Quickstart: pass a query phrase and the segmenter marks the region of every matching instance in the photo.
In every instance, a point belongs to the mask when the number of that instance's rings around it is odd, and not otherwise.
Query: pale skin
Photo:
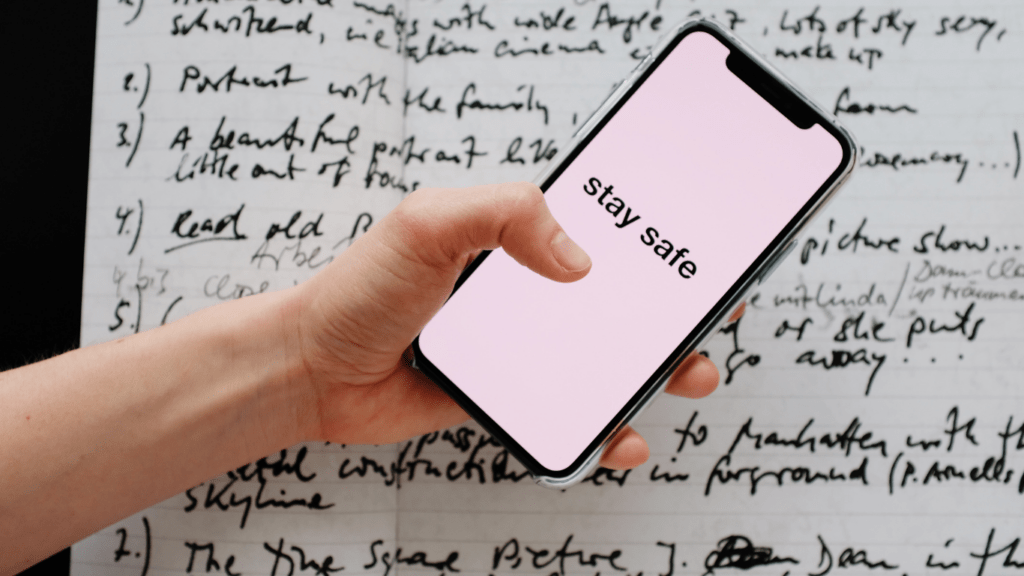
[[[303,441],[325,440],[341,444],[387,444],[461,423],[469,416],[409,363],[409,344],[445,301],[461,271],[480,250],[500,248],[531,270],[556,282],[572,282],[585,276],[592,266],[588,255],[567,237],[548,210],[540,190],[530,184],[514,183],[462,189],[425,189],[414,192],[314,278],[293,288],[246,298],[209,308],[167,325],[123,339],[78,350],[0,374],[0,574],[11,574],[133,513],[234,468]],[[704,397],[718,385],[718,371],[708,359],[694,354],[671,376],[668,393],[693,398]],[[626,470],[642,464],[650,454],[645,440],[628,426],[604,449],[601,466]]]

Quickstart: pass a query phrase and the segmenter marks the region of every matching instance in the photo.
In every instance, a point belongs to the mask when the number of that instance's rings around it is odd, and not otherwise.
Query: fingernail
[[[554,238],[552,242],[553,251],[555,258],[562,267],[571,272],[576,272],[589,268],[592,263],[590,258],[582,248],[581,248],[566,235],[564,231],[559,231]]]

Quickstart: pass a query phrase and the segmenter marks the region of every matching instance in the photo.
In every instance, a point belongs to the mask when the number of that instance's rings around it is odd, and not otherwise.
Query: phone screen
[[[550,281],[522,267],[500,249],[490,254],[470,275],[421,334],[418,344],[422,355],[531,458],[551,472],[567,469],[606,435],[625,405],[645,386],[655,386],[655,376],[688,336],[773,243],[845,161],[841,141],[818,123],[801,129],[726,67],[730,48],[708,32],[698,31],[684,36],[562,171],[549,181],[544,194],[551,211],[569,235],[590,255],[594,266],[585,278],[569,285]]]

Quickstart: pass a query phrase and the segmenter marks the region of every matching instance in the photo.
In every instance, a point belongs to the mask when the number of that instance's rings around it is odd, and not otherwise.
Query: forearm
[[[297,306],[295,290],[248,298],[199,312],[178,322],[128,338],[67,353],[47,361],[0,374],[0,439],[0,475],[3,487],[0,504],[0,573],[23,566],[126,516],[214,476],[304,439],[316,415],[300,413],[309,405],[309,387],[303,383],[304,369],[289,320]]]

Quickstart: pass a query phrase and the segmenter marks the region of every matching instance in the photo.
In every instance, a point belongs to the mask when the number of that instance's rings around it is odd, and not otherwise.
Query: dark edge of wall
[[[9,131],[0,183],[0,279],[1,317],[0,327],[0,369],[10,369],[72,349],[79,345],[92,90],[96,32],[97,1],[57,3],[23,2],[4,3],[4,20],[6,84],[14,98],[5,111],[4,122]],[[70,550],[66,549],[22,573],[31,576],[69,574]]]

